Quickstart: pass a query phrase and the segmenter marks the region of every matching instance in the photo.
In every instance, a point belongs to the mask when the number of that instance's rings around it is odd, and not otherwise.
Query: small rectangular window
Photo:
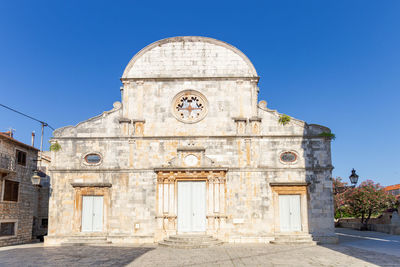
[[[42,219],[41,224],[42,229],[43,228],[47,228],[48,226],[48,219],[46,218],[44,219]]]
[[[4,183],[4,191],[3,200],[6,201],[13,201],[17,202],[18,201],[19,183],[19,182],[12,181],[8,180],[5,180]]]
[[[1,223],[0,224],[0,237],[7,236],[14,236],[15,234],[15,222],[3,222]]]
[[[20,165],[26,166],[26,152],[20,151],[21,150],[16,150],[16,153],[17,163]]]

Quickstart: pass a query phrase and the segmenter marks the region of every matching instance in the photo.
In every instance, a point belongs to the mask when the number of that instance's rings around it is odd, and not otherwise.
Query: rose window
[[[185,91],[180,93],[174,98],[173,105],[173,113],[177,119],[183,122],[193,123],[198,121],[204,118],[206,114],[207,109],[206,104],[206,100],[204,96],[198,92],[194,91]]]

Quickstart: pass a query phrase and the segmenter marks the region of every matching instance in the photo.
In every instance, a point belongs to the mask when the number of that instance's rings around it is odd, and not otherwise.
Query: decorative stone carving
[[[172,112],[177,119],[182,122],[187,123],[195,123],[201,120],[206,116],[208,110],[208,104],[205,96],[198,92],[193,90],[188,90],[181,92],[174,97],[172,104]]]
[[[257,117],[253,117],[249,119],[251,131],[252,134],[259,134],[260,132],[260,130],[261,118]]]
[[[233,119],[236,124],[236,133],[240,135],[245,134],[246,132],[247,120],[246,118],[238,117],[237,118],[233,118]]]

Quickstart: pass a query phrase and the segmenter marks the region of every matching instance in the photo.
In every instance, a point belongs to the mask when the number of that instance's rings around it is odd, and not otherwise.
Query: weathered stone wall
[[[53,192],[50,203],[49,242],[58,243],[65,237],[79,230],[69,223],[79,213],[73,184],[110,184],[109,190],[110,198],[109,211],[105,220],[106,234],[115,242],[143,242],[155,240],[156,230],[160,227],[156,222],[156,200],[157,176],[154,169],[169,166],[178,153],[179,147],[199,147],[205,149],[205,156],[213,162],[213,167],[227,167],[226,181],[226,217],[219,236],[226,241],[236,242],[257,241],[264,242],[275,234],[273,200],[270,183],[308,183],[308,229],[316,240],[334,242],[331,173],[330,141],[317,135],[330,129],[316,125],[308,125],[304,122],[292,118],[291,122],[283,126],[278,122],[280,114],[267,108],[264,102],[257,103],[258,78],[253,66],[241,52],[218,41],[212,42],[204,41],[200,46],[197,39],[173,39],[147,47],[131,60],[123,75],[122,103],[116,102],[113,109],[73,127],[64,127],[54,132],[53,142],[59,142],[63,149],[52,153],[52,166]],[[172,99],[182,90],[196,90],[206,97],[208,104],[206,117],[197,123],[184,123],[176,119],[173,114]],[[89,153],[99,153],[102,157],[101,163],[91,166],[84,163],[84,157]],[[288,164],[280,161],[280,154],[286,151],[296,152],[297,162]]]
[[[2,173],[0,181],[0,222],[16,222],[17,224],[16,235],[11,237],[0,237],[0,246],[19,244],[31,241],[32,237],[33,211],[34,212],[36,206],[37,192],[31,182],[32,170],[36,168],[37,150],[26,146],[22,146],[13,141],[1,138],[0,143],[0,153],[10,156],[15,161],[16,148],[27,153],[26,160],[26,167],[15,163],[15,171],[8,174]],[[18,202],[8,201],[4,201],[3,193],[4,179],[19,182],[19,191]]]
[[[53,156],[55,164],[53,174],[53,190],[57,203],[51,210],[53,212],[50,233],[67,235],[71,229],[68,223],[73,217],[74,190],[71,183],[111,183],[111,209],[109,217],[109,231],[110,235],[147,236],[154,234],[155,199],[156,177],[153,169],[163,166],[175,156],[178,147],[190,141],[207,148],[206,155],[214,161],[216,166],[228,166],[227,187],[227,211],[229,218],[226,223],[233,236],[247,235],[254,236],[272,234],[271,223],[273,219],[270,183],[275,182],[309,182],[310,209],[309,213],[310,231],[317,236],[325,236],[333,233],[330,169],[323,158],[316,157],[308,160],[309,166],[319,166],[320,170],[305,168],[306,162],[302,156],[295,165],[285,165],[279,162],[279,156],[282,151],[290,150],[303,154],[312,154],[312,146],[306,146],[314,140],[301,137],[265,137],[257,136],[244,139],[240,137],[219,138],[205,137],[169,138],[165,140],[143,137],[119,138],[112,141],[101,139],[88,139],[58,140],[63,148],[67,147],[76,153],[73,157],[60,151]],[[100,152],[103,156],[103,163],[99,166],[90,167],[83,164],[83,156],[90,152]],[[323,150],[325,145],[329,145],[328,141],[317,142]],[[244,219],[241,223],[234,224],[233,219]],[[133,229],[136,223],[140,223],[140,230]]]

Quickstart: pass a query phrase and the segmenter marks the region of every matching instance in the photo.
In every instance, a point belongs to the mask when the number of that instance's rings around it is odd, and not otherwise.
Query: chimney
[[[32,131],[31,144],[32,147],[34,147],[35,133],[35,131]]]

